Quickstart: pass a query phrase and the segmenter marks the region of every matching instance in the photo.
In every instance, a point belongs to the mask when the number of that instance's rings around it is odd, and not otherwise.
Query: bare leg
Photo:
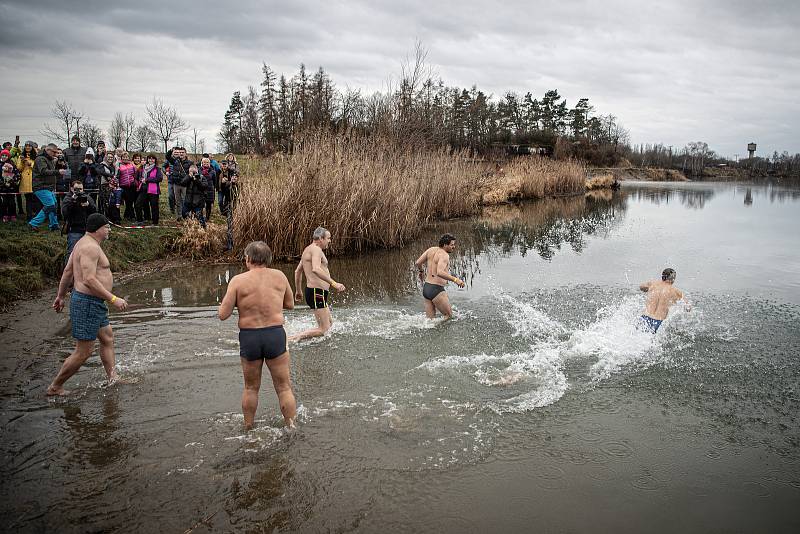
[[[449,302],[449,298],[446,292],[442,291],[433,299],[432,304],[444,317],[446,319],[450,319],[452,316],[452,311],[451,306]]]
[[[436,310],[431,300],[425,299],[424,298],[425,312],[427,318],[431,319],[435,318],[435,316]]]
[[[273,383],[279,402],[281,411],[287,427],[293,428],[296,415],[296,401],[292,389],[290,379],[290,356],[288,351],[273,359],[266,360],[267,366],[271,374]]]
[[[114,338],[111,326],[107,325],[99,330],[98,337],[100,343],[99,352],[100,358],[106,372],[108,379],[110,385],[114,383],[119,379],[115,367]]]
[[[292,341],[297,341],[308,338],[323,336],[330,328],[332,324],[332,317],[329,308],[325,308],[313,310],[318,326],[317,328],[313,328],[291,336],[288,339]]]
[[[244,380],[244,387],[241,400],[244,417],[244,426],[245,430],[249,430],[253,428],[254,420],[258,404],[258,395],[260,388],[262,375],[262,371],[264,360],[260,359],[251,361],[241,358],[241,362]]]
[[[47,395],[65,395],[69,393],[63,387],[64,383],[75,374],[91,355],[95,341],[79,341],[76,342],[76,347],[72,354],[65,360],[59,372],[50,385],[47,390]]]

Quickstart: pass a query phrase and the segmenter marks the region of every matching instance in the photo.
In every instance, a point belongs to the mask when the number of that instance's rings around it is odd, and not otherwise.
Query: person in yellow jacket
[[[33,215],[34,211],[34,198],[32,184],[32,177],[33,167],[37,154],[32,141],[26,141],[23,148],[13,160],[17,169],[20,174],[20,179],[19,192],[25,196],[27,217],[29,220]]]

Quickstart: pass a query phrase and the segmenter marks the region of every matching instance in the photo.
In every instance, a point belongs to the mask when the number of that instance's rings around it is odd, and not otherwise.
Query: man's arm
[[[438,261],[436,266],[437,268],[436,276],[452,282],[461,287],[465,287],[465,283],[457,277],[453,276],[449,272],[449,256],[443,255]]]
[[[332,285],[334,284],[334,281],[330,275],[326,274],[322,268],[321,260],[322,256],[322,252],[316,247],[312,247],[311,254],[312,272],[318,277],[322,280]]]
[[[304,272],[302,265],[302,256],[299,262],[294,274],[295,288],[295,296],[298,301],[302,299],[303,295],[301,288],[302,286],[302,280]]]
[[[236,302],[237,290],[238,282],[235,277],[234,277],[229,284],[225,295],[219,307],[218,314],[219,319],[223,321],[228,319],[232,315]]]
[[[338,291],[342,291],[346,290],[344,285],[335,281],[329,274],[326,274],[322,268],[321,260],[322,256],[322,252],[316,247],[312,247],[311,256],[312,254],[312,272],[322,280],[328,283]]]
[[[61,312],[64,307],[64,300],[67,290],[72,286],[74,277],[72,262],[68,257],[67,264],[60,279],[56,297],[52,306],[56,312]]]
[[[422,253],[422,255],[415,261],[415,265],[418,270],[422,271],[424,266],[427,262],[427,255],[428,251],[427,250]]]
[[[283,309],[289,310],[294,309],[294,297],[292,293],[291,286],[288,279],[283,275],[285,282],[285,289],[283,303]]]

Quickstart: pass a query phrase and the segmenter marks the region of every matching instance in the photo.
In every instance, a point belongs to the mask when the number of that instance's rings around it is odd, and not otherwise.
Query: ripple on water
[[[601,445],[601,450],[608,455],[617,458],[628,458],[634,454],[634,450],[632,446],[624,442],[607,442]]]
[[[560,490],[565,488],[567,484],[565,472],[562,468],[554,465],[544,465],[538,467],[535,473],[535,481],[536,485],[545,490]]]
[[[748,496],[762,498],[767,498],[771,496],[771,491],[763,484],[759,482],[755,481],[749,481],[742,484],[742,487],[744,491]]]

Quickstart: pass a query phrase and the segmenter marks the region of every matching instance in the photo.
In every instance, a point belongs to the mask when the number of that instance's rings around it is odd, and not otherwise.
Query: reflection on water
[[[649,185],[636,188],[628,187],[624,188],[628,191],[632,198],[638,201],[647,200],[655,204],[668,204],[677,201],[688,209],[700,209],[704,208],[706,203],[714,197],[716,191],[712,188],[707,186],[702,186],[687,188],[676,189],[675,187],[661,184],[653,185]]]
[[[2,382],[3,424],[0,509],[13,531],[340,531],[527,531],[532,523],[546,531],[791,531],[797,523],[795,502],[800,494],[799,396],[800,242],[797,233],[799,195],[775,188],[721,184],[625,184],[621,191],[491,208],[474,218],[438,223],[409,248],[331,259],[331,270],[349,289],[334,296],[334,323],[329,336],[291,345],[293,381],[299,404],[297,431],[285,430],[268,378],[262,388],[255,431],[243,433],[240,409],[241,379],[235,321],[219,322],[215,312],[229,282],[242,265],[186,266],[125,283],[116,289],[133,303],[128,313],[112,314],[120,372],[135,383],[104,389],[102,366],[95,359],[73,379],[76,397],[51,402]],[[446,230],[459,237],[453,270],[469,282],[468,289],[447,288],[456,313],[450,322],[426,320],[413,261]],[[694,310],[674,309],[655,337],[633,327],[645,304],[637,283],[656,275],[667,264],[678,268],[678,286],[692,296]],[[30,390],[43,391],[60,361],[18,354],[30,360]],[[286,314],[289,334],[312,326],[314,318],[304,305]],[[62,353],[66,338],[52,341],[54,354]],[[610,497],[627,505],[605,512]],[[278,265],[291,278],[294,265]]]

